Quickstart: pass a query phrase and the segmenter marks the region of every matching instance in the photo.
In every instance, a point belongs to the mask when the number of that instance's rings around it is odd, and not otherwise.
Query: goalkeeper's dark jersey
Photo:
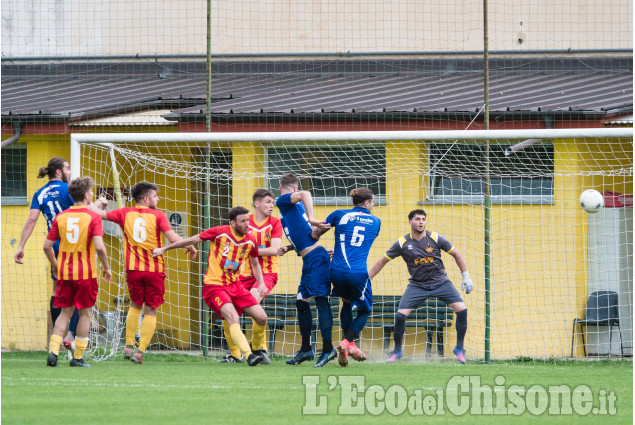
[[[410,276],[410,283],[427,289],[433,289],[439,286],[448,279],[441,257],[441,250],[451,252],[454,247],[448,240],[434,232],[426,231],[426,235],[419,241],[414,240],[409,233],[398,239],[386,253],[385,257],[391,261],[400,255],[407,265]]]

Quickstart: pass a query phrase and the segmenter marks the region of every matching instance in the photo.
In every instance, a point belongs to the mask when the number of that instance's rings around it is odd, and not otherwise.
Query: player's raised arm
[[[164,233],[166,238],[172,244],[180,241],[184,239],[173,230],[170,230]],[[189,245],[185,247],[185,253],[189,253],[189,257],[192,261],[196,259],[197,253],[196,249],[193,245]]]
[[[23,264],[22,259],[24,256],[24,247],[28,239],[32,233],[37,222],[40,213],[40,209],[30,209],[29,215],[25,224],[23,228],[17,250],[14,256],[15,262],[19,264]]]
[[[108,220],[107,215],[107,211],[104,210],[107,206],[107,199],[104,197],[100,197],[100,198],[86,206],[89,210],[97,214],[101,217],[102,220]]]
[[[306,212],[308,221],[311,225],[316,227],[320,229],[327,229],[331,227],[330,224],[327,224],[319,220],[313,218],[313,202],[311,193],[307,191],[299,191],[291,194],[291,202],[295,204],[302,201]]]
[[[186,239],[182,239],[164,247],[158,248],[153,249],[153,258],[162,255],[165,251],[178,248],[185,247],[195,244],[197,244],[203,241],[199,234]]]
[[[382,257],[373,265],[369,271],[369,275],[370,279],[377,275],[390,260],[386,257],[384,257],[386,256]]]
[[[273,238],[270,242],[270,247],[264,248],[259,248],[258,252],[258,256],[262,257],[266,257],[284,255],[286,251],[285,247],[281,247],[281,238]],[[284,253],[279,253],[284,249],[285,249]]]

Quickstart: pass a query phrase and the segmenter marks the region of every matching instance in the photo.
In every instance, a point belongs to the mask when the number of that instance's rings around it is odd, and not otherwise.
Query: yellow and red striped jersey
[[[249,216],[249,226],[250,232],[253,236],[259,249],[264,248],[269,248],[271,245],[271,240],[274,238],[282,238],[282,226],[280,221],[278,218],[271,216],[262,222],[260,223],[255,222],[254,216],[253,214]],[[263,273],[278,273],[278,256],[258,257]],[[248,261],[243,266],[241,275],[247,276],[251,276],[251,267]]]
[[[124,237],[124,254],[126,270],[156,272],[164,272],[164,259],[162,255],[152,259],[152,249],[161,247],[161,234],[172,230],[165,214],[161,211],[141,206],[132,207],[126,207],[107,212],[107,219],[116,223],[121,227]]]
[[[50,230],[47,236],[48,240],[55,241],[60,240],[59,251],[57,259],[58,263],[58,278],[64,280],[83,280],[97,277],[97,272],[95,256],[96,253],[93,240],[93,236],[103,236],[103,229],[101,217],[97,214],[82,206],[73,206],[58,214],[54,219]]]
[[[239,238],[232,230],[230,225],[224,225],[211,228],[203,232],[199,235],[202,240],[211,240],[209,251],[207,270],[204,277],[204,284],[209,285],[229,285],[238,281],[241,264],[248,261],[249,256],[254,257],[258,257],[258,249],[254,237],[249,233]]]

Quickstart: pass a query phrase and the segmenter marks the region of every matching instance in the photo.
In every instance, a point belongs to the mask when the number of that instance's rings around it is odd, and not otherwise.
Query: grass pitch
[[[146,354],[143,366],[119,359],[92,363],[92,368],[69,368],[63,352],[57,368],[46,367],[46,352],[18,353],[2,353],[2,424],[117,424],[136,423],[159,424],[313,424],[357,422],[361,424],[451,423],[482,424],[498,423],[601,424],[633,423],[633,370],[631,361],[568,362],[558,361],[527,363],[518,362],[457,365],[449,363],[429,364],[352,363],[347,369],[340,368],[335,361],[320,369],[311,368],[313,363],[289,366],[278,356],[270,366],[249,367],[245,364],[216,364],[215,359],[207,360],[180,355]],[[441,392],[452,398],[447,382],[457,376],[470,376],[493,389],[494,398],[508,391],[512,385],[526,386],[522,394],[535,400],[540,398],[539,384],[550,397],[549,386],[588,386],[594,395],[594,405],[601,408],[598,394],[613,392],[616,396],[616,415],[571,414],[550,415],[548,409],[537,417],[526,409],[519,415],[479,415],[470,413],[455,415],[446,408],[443,414],[423,415],[409,408],[393,414],[388,407],[388,394],[433,395]],[[362,415],[340,413],[340,407],[351,403],[350,392],[343,390],[342,382],[364,382],[355,394],[357,398],[353,404],[362,402]],[[326,407],[327,414],[303,414],[303,408],[319,405]],[[495,387],[503,382],[504,390]],[[317,382],[317,386],[306,383]]]

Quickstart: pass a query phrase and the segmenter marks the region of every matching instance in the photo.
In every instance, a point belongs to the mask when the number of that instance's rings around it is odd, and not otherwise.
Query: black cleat
[[[262,349],[258,349],[260,350],[254,350],[253,353],[256,354],[262,355],[263,359],[262,364],[265,365],[270,365],[271,363],[271,361],[266,350]]]
[[[247,360],[247,364],[250,366],[255,366],[263,362],[263,358],[262,354],[257,354],[252,352],[249,356]]]
[[[320,367],[324,367],[327,363],[336,358],[338,354],[337,350],[334,349],[327,353],[324,353],[326,352],[321,353],[316,363],[313,367],[315,368]]]
[[[82,359],[78,359],[72,358],[69,365],[71,367],[90,367],[90,365],[84,362],[83,357]]]
[[[231,354],[228,354],[228,355],[224,357],[217,361],[217,363],[243,363],[244,361],[244,357],[242,354],[240,358],[233,357]]]
[[[307,351],[303,351],[299,350],[293,358],[286,360],[286,363],[290,365],[296,365],[301,363],[305,361],[309,361],[314,359],[314,354],[312,350]]]
[[[58,356],[51,352],[48,356],[47,359],[47,366],[53,367],[57,367],[58,357]]]

